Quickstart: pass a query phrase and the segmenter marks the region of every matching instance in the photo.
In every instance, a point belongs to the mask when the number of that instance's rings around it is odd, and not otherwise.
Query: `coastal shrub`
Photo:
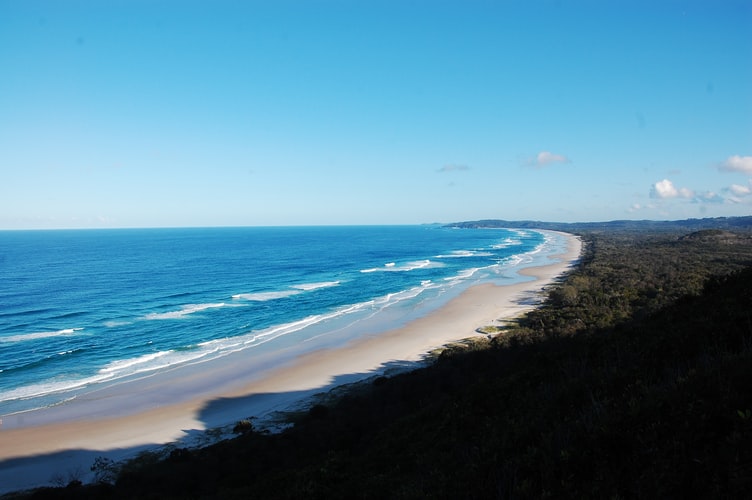
[[[59,488],[64,487],[70,489],[77,488],[83,484],[82,480],[84,476],[84,471],[79,467],[75,467],[75,468],[68,470],[66,474],[58,473],[53,474],[49,482]]]
[[[254,431],[254,427],[252,421],[249,419],[244,419],[237,422],[233,428],[233,433],[240,434],[245,434],[250,433]]]
[[[167,460],[174,462],[185,462],[190,460],[193,458],[193,454],[190,449],[182,448],[176,448],[171,450]]]
[[[90,469],[94,474],[94,481],[97,483],[114,483],[115,480],[119,471],[119,465],[111,459],[103,456],[98,456],[94,461]]]
[[[77,489],[83,486],[83,482],[81,480],[77,479],[73,479],[66,485],[66,489],[70,490],[73,489]]]

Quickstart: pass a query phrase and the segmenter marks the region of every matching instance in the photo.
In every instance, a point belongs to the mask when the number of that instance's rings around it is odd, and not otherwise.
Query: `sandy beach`
[[[96,457],[103,456],[116,460],[131,456],[142,450],[175,441],[199,443],[204,430],[229,425],[243,418],[258,417],[287,408],[306,398],[341,384],[359,380],[383,371],[392,364],[417,361],[433,350],[449,343],[477,335],[476,329],[516,317],[535,306],[531,299],[571,266],[580,256],[581,241],[569,234],[567,253],[551,257],[551,264],[526,268],[520,272],[531,280],[506,286],[487,284],[471,287],[439,309],[398,329],[366,336],[345,346],[306,354],[283,366],[271,367],[261,375],[249,376],[240,352],[227,357],[210,369],[178,369],[107,390],[99,391],[73,404],[13,416],[0,424],[0,493],[50,484],[52,480],[90,479],[89,469]],[[179,404],[160,405],[160,396],[176,391],[192,394],[190,398]]]

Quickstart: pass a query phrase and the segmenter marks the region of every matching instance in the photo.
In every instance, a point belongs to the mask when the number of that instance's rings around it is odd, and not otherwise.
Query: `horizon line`
[[[135,230],[158,229],[221,229],[244,228],[276,228],[331,227],[382,227],[415,226],[448,226],[460,224],[491,222],[504,222],[514,224],[524,223],[531,224],[536,223],[550,225],[607,224],[624,222],[639,223],[677,223],[687,221],[720,220],[752,218],[752,215],[741,215],[739,216],[727,216],[692,218],[676,219],[623,219],[576,221],[572,222],[525,219],[509,219],[489,218],[448,222],[396,223],[348,223],[338,224],[334,223],[326,224],[268,224],[246,225],[178,225],[172,226],[168,225],[162,226],[115,226],[99,227],[95,226],[81,227],[22,227],[16,228],[10,227],[0,228],[1,232],[22,231],[62,231],[91,230]]]

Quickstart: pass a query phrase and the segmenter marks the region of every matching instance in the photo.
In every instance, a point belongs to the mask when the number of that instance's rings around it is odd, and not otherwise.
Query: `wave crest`
[[[428,259],[424,260],[408,262],[398,266],[393,262],[386,263],[383,267],[364,269],[360,271],[361,273],[384,272],[406,272],[418,269],[424,269],[440,267],[445,267],[444,263],[432,261]]]
[[[340,281],[330,281],[326,282],[319,282],[294,285],[291,287],[293,288],[305,291],[310,291],[322,288],[327,288],[337,286],[340,284]]]
[[[304,283],[290,286],[289,289],[271,291],[247,293],[236,294],[232,296],[233,299],[238,300],[256,301],[261,302],[283,298],[300,294],[304,292],[308,292],[324,288],[334,287],[339,285],[341,281],[329,281],[323,282]]]
[[[437,255],[436,258],[454,258],[477,257],[486,257],[494,255],[490,252],[484,251],[460,250],[456,250],[448,254]]]
[[[208,309],[225,307],[228,304],[222,303],[208,303],[204,304],[190,304],[182,306],[182,308],[178,310],[161,313],[150,313],[144,316],[143,319],[148,320],[178,319],[188,315]]]
[[[250,293],[244,293],[233,295],[232,298],[238,300],[256,301],[261,302],[282,298],[303,293],[302,290],[285,290],[281,291],[262,292]]]

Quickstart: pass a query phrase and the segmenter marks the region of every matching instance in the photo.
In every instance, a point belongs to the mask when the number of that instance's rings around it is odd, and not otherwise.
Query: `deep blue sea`
[[[331,346],[397,326],[426,313],[473,284],[491,281],[510,284],[524,279],[515,273],[522,267],[542,263],[542,259],[565,248],[565,240],[557,234],[527,230],[455,229],[427,224],[423,226],[305,227],[0,231],[0,415],[58,404],[95,388],[187,363],[195,363],[243,350],[251,363],[254,355],[309,344],[314,348]]]

